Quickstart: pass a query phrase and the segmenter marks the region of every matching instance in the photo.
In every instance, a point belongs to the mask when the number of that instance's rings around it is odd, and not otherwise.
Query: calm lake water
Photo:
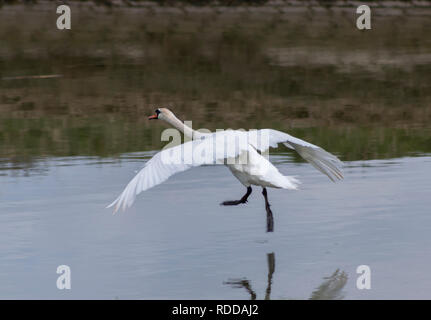
[[[426,155],[385,160],[346,162],[344,181],[334,184],[308,164],[294,162],[288,153],[270,158],[284,174],[298,175],[303,184],[300,191],[269,190],[269,197],[275,217],[275,233],[265,233],[265,209],[260,189],[255,187],[248,204],[236,207],[222,207],[218,203],[244,194],[244,189],[224,166],[196,168],[175,176],[163,184],[140,195],[132,209],[112,216],[112,210],[103,208],[113,200],[148,157],[148,153],[124,154],[116,160],[81,157],[41,159],[39,170],[25,175],[16,175],[16,169],[2,169],[0,193],[0,298],[43,298],[66,299],[70,298],[137,299],[249,299],[254,295],[244,288],[249,286],[258,299],[332,299],[431,298],[431,247],[430,228],[431,157]],[[56,288],[56,267],[63,264],[70,266],[72,274],[72,290],[62,292]],[[356,285],[356,267],[366,264],[372,269],[371,290],[357,290]],[[267,293],[268,276],[271,280],[270,294]]]
[[[356,8],[340,7],[300,6],[278,10],[256,7],[233,9],[203,8],[109,8],[72,2],[73,28],[65,32],[55,29],[55,3],[45,2],[33,6],[5,5],[0,10],[0,298],[202,299],[330,299],[431,298],[431,217],[430,213],[431,169],[431,9],[379,9],[373,17],[373,30],[361,31],[355,28]],[[335,184],[284,147],[271,157],[283,174],[296,175],[303,183],[300,191],[268,190],[275,219],[275,233],[265,233],[266,213],[260,189],[255,187],[248,204],[237,207],[222,207],[218,203],[242,196],[245,190],[224,166],[196,168],[173,177],[167,182],[140,195],[131,210],[113,216],[107,207],[152,154],[163,146],[159,135],[166,126],[146,119],[159,106],[169,107],[183,120],[193,120],[193,128],[278,129],[318,145],[339,156],[345,163],[345,180]],[[69,265],[72,273],[72,291],[56,289],[58,265]],[[371,269],[371,290],[356,289],[356,267],[367,264]]]

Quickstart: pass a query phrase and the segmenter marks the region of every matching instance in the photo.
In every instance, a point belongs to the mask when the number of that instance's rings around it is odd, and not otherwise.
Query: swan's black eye
[[[156,110],[155,111],[155,112],[157,115],[161,113],[162,112],[158,109]]]

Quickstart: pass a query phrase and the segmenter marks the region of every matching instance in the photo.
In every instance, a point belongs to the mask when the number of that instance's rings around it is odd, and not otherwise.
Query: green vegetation
[[[58,31],[53,25],[53,13],[48,11],[9,11],[4,8],[0,12],[0,142],[0,157],[30,161],[33,157],[79,155],[111,156],[119,153],[155,149],[161,147],[160,132],[164,127],[158,123],[148,123],[146,116],[159,106],[169,106],[184,120],[193,120],[194,128],[259,128],[270,127],[286,131],[341,154],[344,160],[397,157],[416,152],[430,152],[431,90],[431,22],[428,16],[377,16],[373,21],[373,31],[359,32],[353,25],[350,14],[343,12],[316,12],[304,11],[288,14],[270,14],[234,12],[225,15],[211,12],[204,14],[162,12],[156,14],[144,9],[104,11],[75,10],[72,31]],[[51,78],[28,77],[40,75],[55,75]],[[27,21],[21,25],[15,21]]]

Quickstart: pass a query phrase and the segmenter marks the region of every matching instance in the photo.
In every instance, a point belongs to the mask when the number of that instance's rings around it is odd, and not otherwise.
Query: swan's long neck
[[[174,115],[173,114],[168,117],[166,117],[162,120],[164,120],[183,133],[187,138],[191,139],[195,139],[200,137],[201,135],[202,134],[188,126],[180,120]]]

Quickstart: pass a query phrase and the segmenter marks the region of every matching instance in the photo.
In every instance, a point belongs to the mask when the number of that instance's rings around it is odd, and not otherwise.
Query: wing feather
[[[229,130],[206,135],[203,139],[195,140],[161,151],[151,158],[129,183],[121,194],[107,207],[114,207],[114,213],[120,209],[124,210],[132,205],[137,195],[143,191],[147,190],[167,180],[170,176],[197,166],[213,164],[222,164],[225,159],[237,157],[242,151],[248,151],[253,147],[263,153],[271,147],[275,148],[281,143],[292,149],[296,150],[301,156],[318,170],[325,174],[333,181],[344,178],[341,171],[342,162],[335,156],[317,146],[277,130],[264,129],[246,132]],[[193,151],[192,157],[188,154]]]
[[[298,154],[312,165],[318,170],[328,176],[333,181],[344,179],[341,170],[343,164],[336,156],[326,151],[320,147],[295,137],[283,132],[271,129],[261,129],[250,135],[250,143],[260,151],[263,152],[267,150],[271,147],[275,148],[282,142],[285,146],[298,152]]]
[[[143,191],[147,190],[167,180],[170,176],[197,166],[213,164],[222,164],[224,159],[238,156],[242,152],[251,147],[248,143],[237,143],[235,148],[226,147],[233,144],[238,134],[236,131],[229,130],[208,135],[203,140],[194,140],[159,152],[151,158],[127,185],[123,191],[107,208],[114,207],[114,214],[120,209],[124,210],[132,205],[137,195]],[[189,154],[190,150],[193,154],[191,159]],[[200,152],[194,152],[195,150]]]

